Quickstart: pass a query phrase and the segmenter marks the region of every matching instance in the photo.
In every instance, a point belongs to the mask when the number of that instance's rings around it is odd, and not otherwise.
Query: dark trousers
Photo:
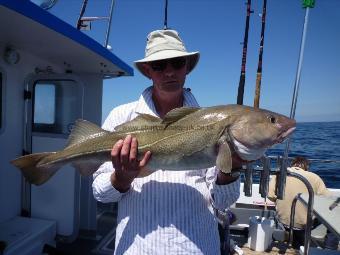
[[[295,249],[300,249],[300,246],[304,246],[304,242],[305,230],[303,229],[299,230],[295,230],[294,228],[293,232],[293,236],[292,247]],[[289,228],[286,228],[287,231],[289,231]]]
[[[332,250],[337,250],[338,246],[340,240],[338,239],[336,235],[328,230],[327,229],[327,234],[325,238],[324,244],[324,248]]]
[[[304,243],[305,229],[293,229],[293,236],[292,247],[295,249],[300,249],[300,246],[304,246]],[[312,229],[313,229],[321,223],[315,218],[312,223]],[[288,226],[284,225],[285,228],[289,233],[290,229]]]

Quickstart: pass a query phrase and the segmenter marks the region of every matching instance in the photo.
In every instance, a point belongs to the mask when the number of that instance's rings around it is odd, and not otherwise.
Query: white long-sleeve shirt
[[[228,185],[217,185],[215,182],[218,170],[214,167],[207,169],[184,171],[173,171],[159,170],[146,177],[134,179],[129,190],[125,193],[120,193],[111,185],[110,176],[114,170],[111,162],[106,162],[94,173],[93,191],[94,197],[100,202],[119,202],[118,209],[115,249],[115,254],[175,254],[208,254],[215,255],[220,253],[220,245],[217,222],[214,216],[213,207],[223,210],[227,208],[238,199],[240,181],[238,180]],[[152,100],[152,86],[144,91],[139,100],[113,109],[103,124],[103,129],[113,131],[116,126],[133,119],[141,113],[158,116]],[[197,102],[189,90],[184,90],[184,106],[198,106]]]

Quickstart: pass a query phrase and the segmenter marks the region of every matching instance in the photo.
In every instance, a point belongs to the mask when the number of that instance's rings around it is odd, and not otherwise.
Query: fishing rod
[[[168,29],[167,20],[168,14],[167,16],[168,12],[168,0],[165,0],[165,7],[164,22],[164,30],[167,30]]]
[[[265,28],[266,16],[266,10],[267,0],[264,0],[263,3],[262,18],[261,37],[259,52],[258,66],[257,70],[256,85],[254,101],[254,106],[255,108],[259,108],[260,94],[261,87],[262,73],[262,59],[263,55],[264,37]]]
[[[243,45],[242,58],[241,71],[238,89],[237,102],[237,104],[242,105],[243,105],[244,90],[245,82],[246,61],[247,53],[248,36],[249,28],[250,14],[254,12],[252,11],[251,10],[251,0],[248,0],[247,3],[247,9],[246,22],[244,40]]]

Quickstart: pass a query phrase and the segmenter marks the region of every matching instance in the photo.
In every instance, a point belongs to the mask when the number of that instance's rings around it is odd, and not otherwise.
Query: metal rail
[[[277,175],[276,189],[275,192],[278,199],[284,199],[284,195],[285,185],[287,173],[287,167],[289,164],[289,160],[293,159],[293,157],[289,157],[285,159],[281,156],[267,156],[261,159],[262,165],[260,166],[255,164],[254,162],[245,164],[240,171],[244,176],[244,184],[243,191],[246,197],[252,197],[252,192],[253,176],[260,176],[259,188],[259,192],[261,195],[261,197],[266,197],[268,193],[268,187],[270,175]],[[307,159],[311,162],[332,163],[339,163],[340,165],[340,160],[336,160],[330,159],[331,160],[317,159]],[[275,162],[276,159],[276,166],[271,167],[271,162]]]
[[[288,172],[288,176],[296,178],[303,182],[307,188],[309,196],[307,208],[307,220],[305,229],[304,244],[304,255],[308,255],[310,246],[311,235],[312,221],[312,213],[314,201],[314,192],[312,187],[308,180],[306,178],[299,174],[291,172]],[[295,213],[296,203],[298,199],[300,199],[301,192],[294,199],[292,203],[290,219],[289,242],[290,245],[292,245],[293,233],[293,229],[295,218]]]
[[[88,0],[83,0],[82,6],[81,9],[77,22],[76,26],[78,30],[85,29],[89,26],[89,30],[91,28],[90,23],[93,21],[103,20],[107,20],[108,24],[107,25],[105,36],[104,44],[103,44],[107,49],[110,33],[111,27],[111,23],[115,0],[111,0],[109,16],[99,16],[87,17],[83,17],[87,6]],[[89,22],[89,24],[86,24],[86,22]]]
[[[272,168],[269,167],[268,164],[270,162],[268,158],[263,159],[264,165],[263,167],[257,166],[252,168],[248,163],[247,168],[242,168],[241,172],[244,172],[245,175],[244,192],[246,196],[251,196],[252,180],[253,173],[257,173],[261,175],[260,176],[259,191],[262,197],[266,197],[268,193],[268,188],[269,174],[281,174],[283,168],[286,168],[284,163],[276,167]],[[302,176],[298,174],[287,171],[287,175],[298,179],[302,181],[306,185],[309,195],[307,210],[307,222],[305,230],[305,247],[304,254],[308,254],[310,246],[310,242],[312,223],[312,213],[314,201],[314,192],[310,184],[307,179]],[[292,244],[292,233],[294,224],[295,208],[297,200],[300,194],[293,200],[291,211],[290,227],[289,240],[289,244]],[[279,186],[276,192],[279,193]],[[284,193],[284,190],[281,192]]]
[[[105,40],[104,45],[107,49],[108,46],[108,42],[111,28],[111,23],[114,5],[115,4],[115,0],[111,0],[110,12],[108,18],[108,24],[106,32]]]
[[[268,194],[268,186],[270,174],[277,174],[282,176],[282,173],[284,173],[288,176],[299,179],[304,183],[307,188],[309,195],[307,210],[307,221],[305,231],[305,235],[304,254],[308,254],[310,246],[311,231],[312,225],[312,213],[314,201],[314,193],[313,189],[311,185],[306,178],[299,174],[287,171],[287,160],[280,157],[277,158],[277,166],[273,168],[270,167],[271,164],[270,157],[263,157],[262,160],[263,166],[258,166],[254,167],[250,164],[248,164],[241,169],[240,171],[244,173],[245,177],[244,182],[244,190],[245,196],[251,197],[252,193],[252,178],[254,173],[259,173],[260,175],[259,192],[262,197],[266,198]],[[297,200],[301,194],[298,194],[293,201],[291,209],[290,227],[289,238],[289,244],[292,245],[292,240],[295,212],[295,208]],[[285,181],[279,185],[280,180],[277,177],[277,183],[276,194],[279,199],[283,199],[284,195]],[[281,194],[283,198],[279,198],[279,194]]]
[[[329,163],[340,163],[340,160],[332,159],[326,159],[308,158],[308,161],[311,162]],[[278,157],[276,156],[268,155],[270,156],[266,156],[272,159],[274,159]],[[291,160],[295,158],[293,157],[287,157],[287,159]]]

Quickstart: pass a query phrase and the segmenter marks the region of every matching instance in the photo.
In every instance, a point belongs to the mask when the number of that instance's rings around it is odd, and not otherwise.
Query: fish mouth
[[[284,132],[279,135],[276,140],[277,143],[281,143],[292,133],[293,133],[296,128],[297,127],[292,127],[290,128]]]

